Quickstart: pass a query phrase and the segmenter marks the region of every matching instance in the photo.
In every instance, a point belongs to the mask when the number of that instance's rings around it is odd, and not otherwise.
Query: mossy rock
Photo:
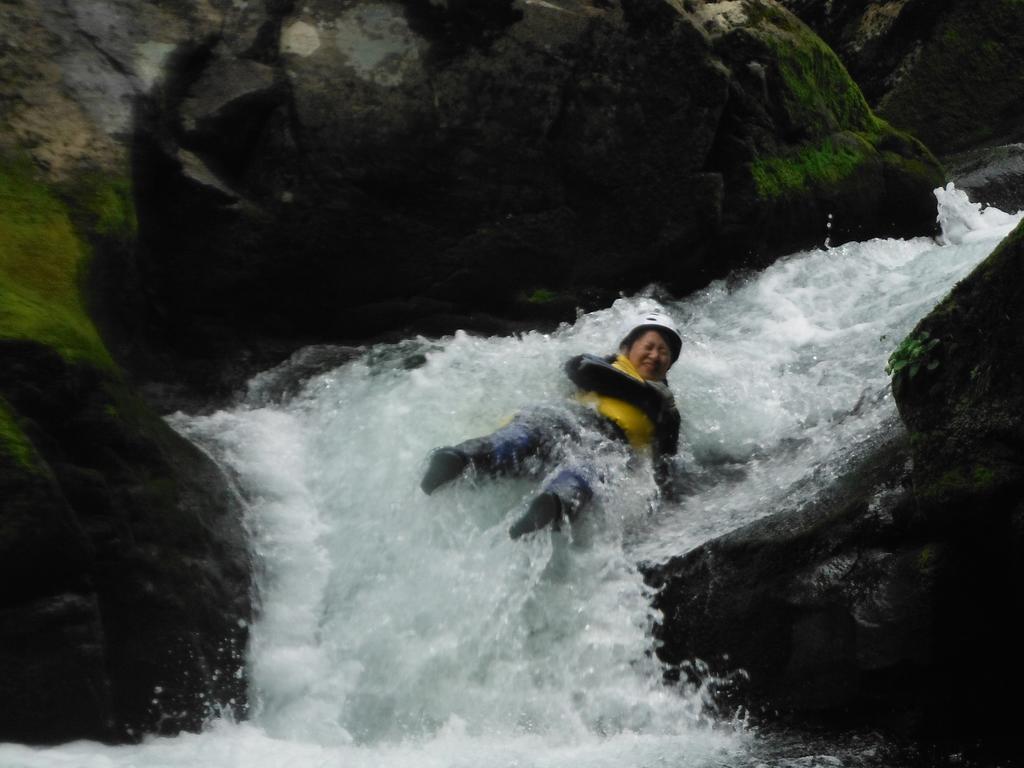
[[[1024,390],[1021,386],[1024,319],[1024,288],[1021,278],[1024,273],[1024,226],[1023,222],[982,262],[945,297],[910,333],[909,337],[938,339],[928,358],[936,363],[919,385],[897,389],[897,402],[905,419],[912,429],[934,429],[947,422],[952,409],[983,407],[997,398],[1024,398]]]
[[[10,618],[0,629],[0,698],[20,701],[17,710],[0,716],[0,740],[43,742],[81,738],[133,741],[148,732],[174,733],[183,728],[199,729],[213,707],[234,700],[244,715],[246,683],[239,671],[251,611],[248,553],[237,503],[213,463],[174,431],[133,392],[90,314],[90,270],[109,247],[130,254],[137,226],[130,186],[125,179],[85,170],[58,184],[45,184],[27,159],[0,156],[0,494],[5,509],[0,525],[1,608]],[[161,708],[152,706],[153,688],[163,688]],[[68,693],[56,702],[51,691]]]
[[[780,94],[791,128],[812,135],[823,135],[843,129],[875,134],[879,126],[860,90],[834,52],[818,36],[795,17],[775,8],[773,13],[764,13],[753,28],[755,34],[774,54],[776,70],[782,85]]]
[[[767,86],[781,125],[778,134],[783,140],[776,155],[762,150],[751,165],[751,172],[759,195],[766,198],[793,196],[811,189],[836,188],[867,164],[882,162],[937,183],[942,179],[939,164],[921,143],[875,116],[858,88],[835,53],[813,32],[794,17],[776,9],[774,13],[762,15],[752,33],[772,55],[773,60],[767,76]]]
[[[729,198],[724,205],[746,228],[747,236],[753,240],[746,248],[784,251],[809,247],[808,233],[820,232],[819,244],[828,236],[833,243],[870,236],[903,236],[925,232],[934,222],[935,201],[931,190],[943,183],[944,174],[938,162],[923,144],[874,115],[859,89],[833,51],[795,16],[769,2],[747,3],[748,23],[725,34],[714,46],[732,70],[734,89],[720,132],[729,138],[719,140],[722,166],[745,169],[746,177],[734,173],[728,180]]]
[[[34,450],[31,443],[25,435],[17,423],[15,415],[10,407],[2,397],[0,397],[0,455],[4,455],[22,469],[28,471],[34,471],[36,467],[34,459]]]
[[[939,340],[929,352],[930,365],[921,367],[914,379],[900,378],[894,381],[894,393],[902,418],[914,434],[915,486],[919,501],[937,520],[954,521],[972,518],[980,508],[994,516],[1002,513],[1024,484],[1024,385],[1024,224],[1020,225],[911,332],[911,337]]]
[[[57,351],[67,360],[85,362],[114,374],[116,367],[85,307],[80,288],[91,254],[90,246],[77,233],[67,206],[47,185],[38,180],[28,160],[0,156],[0,338],[36,341]],[[86,205],[78,209],[81,216],[104,232],[122,231],[129,226],[123,202],[118,206],[111,201],[123,200],[111,186],[103,187],[93,181],[85,194]]]
[[[959,0],[939,22],[908,71],[877,105],[879,113],[894,124],[917,135],[933,150],[943,155],[978,146],[1019,140],[1023,137],[1024,103],[1019,96],[1024,90],[1024,4],[1018,0]]]
[[[751,165],[751,172],[758,195],[767,199],[775,199],[803,194],[816,188],[837,187],[873,158],[873,149],[867,141],[852,131],[831,135],[819,143],[810,143],[797,147],[790,153],[757,159]]]

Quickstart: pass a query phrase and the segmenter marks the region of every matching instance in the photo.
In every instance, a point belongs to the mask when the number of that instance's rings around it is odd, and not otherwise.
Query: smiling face
[[[625,352],[626,357],[645,380],[663,381],[673,362],[670,348],[660,333],[654,330],[648,330],[636,339]]]

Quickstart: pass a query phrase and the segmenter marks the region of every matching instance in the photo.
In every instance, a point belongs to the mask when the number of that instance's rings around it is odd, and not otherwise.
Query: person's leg
[[[457,447],[443,447],[434,450],[430,455],[427,468],[421,481],[420,486],[423,492],[428,495],[441,486],[455,479],[461,475],[469,464],[467,456]]]
[[[563,517],[575,520],[583,508],[593,497],[593,471],[590,467],[577,466],[561,470],[552,480],[547,483],[541,493],[533,499],[526,513],[513,524],[509,531],[510,537],[514,539],[543,528],[550,524],[557,528]]]
[[[538,412],[525,412],[516,415],[510,423],[489,435],[465,441],[455,446],[439,448],[431,454],[427,469],[421,482],[421,489],[428,494],[458,477],[471,466],[478,471],[493,475],[514,474],[521,469],[523,461],[529,457],[547,455],[557,426]]]

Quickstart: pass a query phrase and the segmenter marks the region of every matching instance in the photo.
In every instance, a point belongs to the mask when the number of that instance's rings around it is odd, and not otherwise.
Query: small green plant
[[[525,296],[526,301],[532,304],[545,304],[554,301],[557,297],[557,293],[545,288],[537,288],[529,294]]]
[[[940,340],[930,338],[929,332],[924,331],[918,336],[909,336],[902,341],[889,357],[885,371],[887,375],[896,376],[905,370],[909,379],[913,378],[923,365],[929,370],[933,370],[939,366],[939,360],[926,361],[927,356]]]

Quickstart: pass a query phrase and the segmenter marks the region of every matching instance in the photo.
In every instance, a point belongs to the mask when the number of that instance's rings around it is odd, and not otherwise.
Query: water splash
[[[1024,215],[1024,211],[1019,211],[1015,214],[1010,214],[990,206],[983,207],[981,203],[971,202],[966,193],[956,188],[951,181],[943,188],[936,189],[935,193],[938,203],[938,219],[942,232],[939,242],[945,245],[957,245],[1004,237],[1016,226]]]

